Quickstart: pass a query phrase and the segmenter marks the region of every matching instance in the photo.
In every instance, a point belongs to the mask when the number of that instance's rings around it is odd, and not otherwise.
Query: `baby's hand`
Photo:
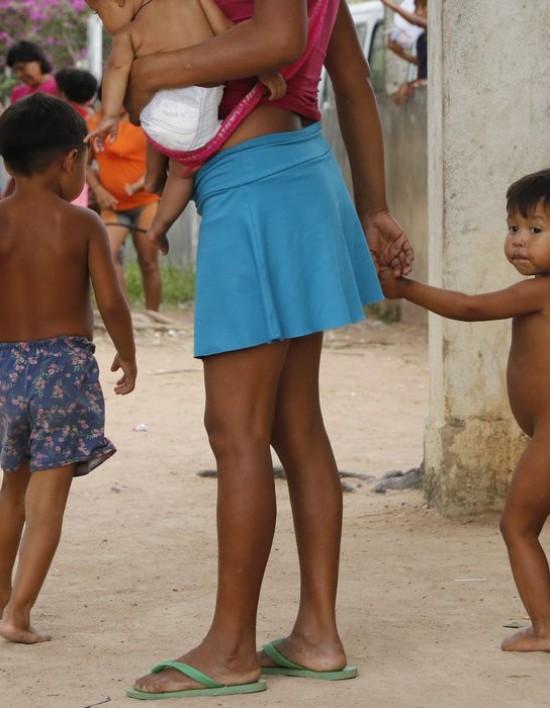
[[[401,296],[399,278],[394,277],[392,269],[388,267],[381,267],[378,273],[379,280],[385,297],[388,299],[399,299]]]
[[[117,352],[114,358],[113,362],[111,366],[111,371],[116,371],[122,368],[123,375],[116,383],[114,390],[117,395],[125,395],[134,390],[137,373],[137,365],[135,359],[129,360],[123,360]]]
[[[103,116],[96,128],[85,137],[84,142],[94,141],[93,142],[94,149],[99,152],[103,151],[105,141],[108,137],[111,143],[115,141],[118,133],[118,117]]]
[[[259,75],[258,80],[265,86],[266,86],[270,93],[269,100],[277,100],[282,98],[286,94],[287,86],[286,82],[282,75],[278,72],[269,72],[271,73]]]

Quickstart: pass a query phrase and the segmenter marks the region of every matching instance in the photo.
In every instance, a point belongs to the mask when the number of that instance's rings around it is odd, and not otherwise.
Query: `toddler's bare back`
[[[179,50],[199,43],[213,37],[213,31],[200,4],[199,0],[150,0],[138,13],[126,31],[130,33],[135,56],[140,57],[152,54]]]

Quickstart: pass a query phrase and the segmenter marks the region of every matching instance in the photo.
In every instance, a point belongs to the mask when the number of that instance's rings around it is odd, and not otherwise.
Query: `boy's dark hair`
[[[7,54],[5,62],[7,66],[11,68],[18,63],[35,62],[39,62],[41,66],[41,70],[43,74],[48,74],[52,71],[52,66],[40,48],[35,44],[26,40],[22,40],[11,46]]]
[[[86,104],[92,100],[97,92],[98,86],[98,82],[94,75],[87,71],[76,68],[63,68],[54,75],[59,89],[69,101],[82,105]]]
[[[542,202],[545,208],[550,210],[550,169],[545,169],[538,172],[526,175],[512,184],[508,189],[506,194],[507,202],[506,208],[508,213],[519,212],[525,219],[531,214],[538,204]]]
[[[45,170],[57,156],[72,149],[85,150],[84,139],[88,131],[84,120],[72,106],[61,99],[39,92],[10,105],[0,118],[0,153],[9,169],[15,173],[26,176]]]

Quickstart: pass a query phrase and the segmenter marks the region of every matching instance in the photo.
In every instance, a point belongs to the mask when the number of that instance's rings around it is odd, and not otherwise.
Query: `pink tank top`
[[[318,107],[318,86],[328,44],[340,5],[340,0],[329,0],[328,7],[321,32],[313,50],[297,73],[287,81],[287,92],[283,98],[277,101],[268,101],[268,95],[264,96],[260,102],[292,111],[306,118],[316,121],[320,119],[320,113]],[[225,118],[229,113],[250,90],[257,81],[256,77],[247,79],[228,81],[219,110],[220,118]],[[217,0],[219,6],[231,20],[237,23],[250,18],[254,9],[254,0]],[[317,0],[308,0],[308,13],[310,13]]]

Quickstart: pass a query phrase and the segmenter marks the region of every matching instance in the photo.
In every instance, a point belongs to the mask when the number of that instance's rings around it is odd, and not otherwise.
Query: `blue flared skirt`
[[[383,298],[361,225],[338,166],[324,137],[319,122],[300,130],[267,135],[247,141],[217,154],[197,173],[194,197],[201,220],[197,253],[195,319],[195,356],[201,357],[305,335],[349,324],[364,319],[364,305]]]

